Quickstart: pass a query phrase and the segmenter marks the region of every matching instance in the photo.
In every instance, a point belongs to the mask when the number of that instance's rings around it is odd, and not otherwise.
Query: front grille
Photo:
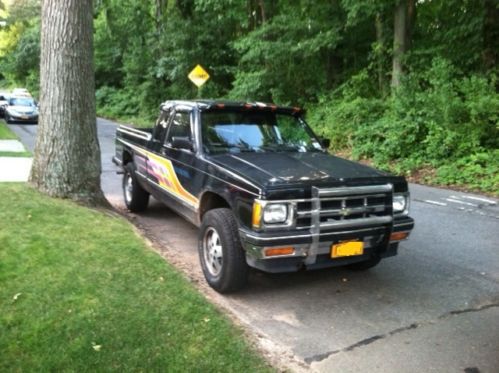
[[[357,187],[325,188],[318,188],[314,187],[312,191],[312,199],[299,201],[296,206],[296,229],[308,229],[315,228],[315,230],[325,231],[332,230],[339,228],[356,227],[390,223],[392,220],[392,199],[393,187],[390,183],[382,185]]]

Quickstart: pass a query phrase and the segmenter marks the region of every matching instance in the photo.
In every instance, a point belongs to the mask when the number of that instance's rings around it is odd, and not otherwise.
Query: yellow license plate
[[[346,242],[342,242],[337,244],[333,244],[331,248],[331,257],[334,258],[350,256],[362,255],[364,251],[364,243],[357,241],[350,241]]]

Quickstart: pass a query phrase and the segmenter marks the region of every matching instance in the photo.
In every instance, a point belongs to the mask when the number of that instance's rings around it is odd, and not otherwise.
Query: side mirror
[[[330,145],[330,139],[328,138],[320,137],[320,141],[323,147],[326,147],[324,148],[328,149]]]
[[[187,137],[180,137],[173,136],[171,145],[173,148],[180,149],[184,149],[188,150],[193,151],[193,144],[191,140]]]

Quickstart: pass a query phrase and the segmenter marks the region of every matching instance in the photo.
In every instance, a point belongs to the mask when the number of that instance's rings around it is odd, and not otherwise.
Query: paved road
[[[162,255],[174,263],[212,299],[226,309],[251,331],[260,345],[267,349],[274,358],[279,357],[291,364],[293,359],[303,362],[291,368],[330,372],[499,372],[499,208],[496,201],[486,197],[411,184],[412,207],[411,214],[416,220],[416,227],[409,241],[402,243],[397,257],[387,259],[374,269],[364,273],[355,273],[342,269],[275,275],[252,272],[248,289],[236,295],[220,296],[204,285],[196,251],[197,229],[184,221],[165,207],[153,201],[147,212],[132,217],[160,250]],[[124,209],[121,195],[120,178],[110,160],[114,147],[113,143],[115,123],[99,119],[99,135],[103,157],[102,187],[111,203],[119,209]],[[32,148],[36,126],[11,126],[19,135],[28,148]]]

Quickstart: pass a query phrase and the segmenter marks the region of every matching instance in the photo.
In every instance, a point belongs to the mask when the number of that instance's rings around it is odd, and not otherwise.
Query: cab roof
[[[185,106],[193,109],[195,108],[201,111],[222,110],[226,109],[229,110],[257,110],[272,111],[296,115],[304,114],[304,109],[298,107],[280,106],[271,103],[253,102],[235,101],[213,100],[169,100],[161,104],[161,110],[167,110],[177,106]]]

